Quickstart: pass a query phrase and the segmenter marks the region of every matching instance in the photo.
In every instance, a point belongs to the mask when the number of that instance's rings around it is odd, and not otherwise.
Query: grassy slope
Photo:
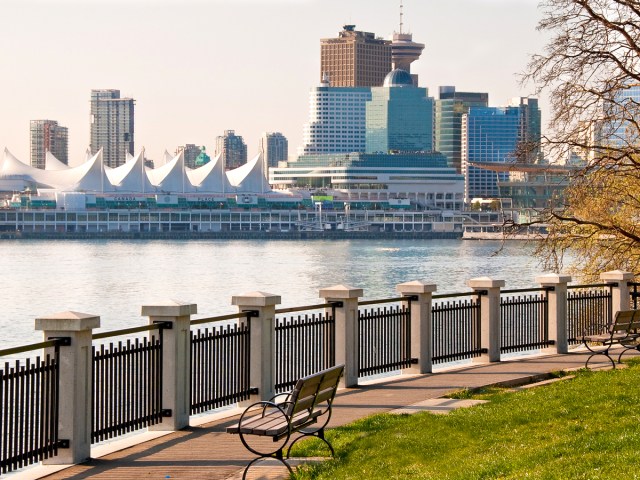
[[[594,373],[582,372],[574,379],[520,392],[502,392],[489,395],[490,403],[456,411],[444,417],[423,413],[410,416],[376,415],[328,432],[328,437],[335,447],[338,459],[316,466],[307,466],[295,476],[299,479],[466,479],[519,479],[523,478],[554,479],[640,478],[640,473],[636,467],[640,460],[640,365],[628,369]],[[294,455],[327,455],[318,440],[312,440],[295,451]]]

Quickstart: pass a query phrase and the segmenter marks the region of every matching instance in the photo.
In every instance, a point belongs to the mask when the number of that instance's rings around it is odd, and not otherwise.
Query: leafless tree
[[[544,52],[533,55],[524,79],[549,95],[552,110],[548,133],[543,140],[546,153],[551,159],[567,159],[578,156],[584,161],[584,166],[574,174],[561,208],[545,210],[540,218],[549,225],[550,236],[538,244],[537,252],[547,268],[557,270],[563,267],[568,252],[571,256],[573,268],[587,276],[618,268],[640,273],[640,0],[544,0],[541,6],[544,15],[537,28],[550,36]]]

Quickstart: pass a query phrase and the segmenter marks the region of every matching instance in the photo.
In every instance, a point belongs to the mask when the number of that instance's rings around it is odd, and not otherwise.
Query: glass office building
[[[462,156],[462,116],[468,113],[471,107],[488,107],[488,93],[468,92],[457,92],[454,86],[440,86],[439,91],[439,97],[435,102],[435,149],[446,156],[450,166],[461,172]]]
[[[415,87],[410,74],[404,70],[396,69],[388,74],[382,87],[375,87],[371,89],[372,100],[366,104],[366,153],[412,152],[428,152],[434,150],[433,131],[433,116],[434,100],[428,96],[427,88]]]

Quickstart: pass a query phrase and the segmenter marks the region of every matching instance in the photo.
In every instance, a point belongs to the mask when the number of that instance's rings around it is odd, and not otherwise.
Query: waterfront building
[[[177,155],[182,151],[184,155],[185,166],[189,168],[196,168],[196,160],[204,148],[194,144],[188,144],[178,147],[175,153]]]
[[[58,122],[53,120],[31,120],[30,125],[30,158],[31,166],[41,169],[45,169],[47,165],[47,152],[49,152],[58,160],[65,165],[68,165],[68,129],[58,124]]]
[[[369,87],[382,85],[386,74],[391,70],[392,50],[392,42],[376,37],[374,33],[355,30],[355,25],[345,25],[337,38],[329,38],[321,39],[321,62],[320,77],[322,82],[327,78],[332,87]]]
[[[432,98],[428,97],[428,89],[415,87],[411,75],[406,71],[398,69],[392,71],[386,76],[382,87],[373,87],[371,91],[372,99],[366,106],[366,153],[416,152],[430,152],[434,150],[433,133],[433,111],[434,103]]]
[[[273,189],[306,188],[313,190],[330,190],[336,194],[353,200],[366,201],[398,202],[407,206],[412,204],[420,208],[444,209],[460,211],[463,206],[464,178],[447,165],[446,158],[438,152],[407,153],[379,154],[350,153],[300,156],[297,161],[288,163],[287,167],[271,168],[269,172],[269,182]]]
[[[96,154],[101,148],[105,164],[112,168],[118,167],[126,162],[127,154],[134,155],[134,122],[134,109],[135,101],[131,98],[120,98],[120,91],[112,89],[104,90],[91,90],[91,112],[90,147],[92,154]]]
[[[457,92],[454,86],[440,86],[439,91],[439,97],[435,102],[435,149],[446,156],[450,166],[461,172],[462,156],[462,117],[469,112],[469,107],[488,107],[488,93],[470,92]]]
[[[236,135],[234,130],[225,130],[223,136],[217,136],[215,154],[221,156],[224,165],[226,169],[234,169],[239,167],[247,162],[247,147],[242,136]]]
[[[264,132],[259,141],[259,151],[263,156],[266,168],[278,166],[279,162],[288,160],[288,140],[281,132]]]
[[[509,172],[495,172],[474,167],[472,163],[513,163],[516,159],[528,163],[536,163],[539,150],[540,134],[540,112],[537,105],[537,100],[533,98],[520,98],[507,107],[471,107],[468,114],[463,115],[462,130],[463,139],[462,154],[462,172],[465,178],[465,201],[469,203],[472,198],[495,198],[499,196],[498,183],[508,181]],[[524,152],[523,156],[519,156],[520,151]]]
[[[340,153],[365,152],[366,124],[366,102],[371,100],[371,89],[363,87],[334,87],[329,85],[326,76],[321,84],[311,89],[309,100],[309,121],[304,125],[303,144],[298,150],[298,155],[310,155]]]

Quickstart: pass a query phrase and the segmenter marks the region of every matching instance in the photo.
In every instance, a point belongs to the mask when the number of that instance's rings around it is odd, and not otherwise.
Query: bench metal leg
[[[319,439],[323,441],[328,447],[331,453],[331,457],[335,457],[335,452],[332,446],[325,437],[324,432],[324,428],[318,430],[308,431],[298,431],[302,434],[292,442],[289,447],[287,453],[287,459],[290,458],[290,453],[293,446],[296,442],[304,438],[309,437],[314,437]]]
[[[286,460],[282,457],[282,451],[279,451],[279,455],[273,456],[261,456],[254,459],[246,466],[243,473],[242,480],[246,480],[247,473],[252,466],[257,462],[264,459],[275,459],[281,462],[288,470],[291,476],[294,474],[293,470]]]

